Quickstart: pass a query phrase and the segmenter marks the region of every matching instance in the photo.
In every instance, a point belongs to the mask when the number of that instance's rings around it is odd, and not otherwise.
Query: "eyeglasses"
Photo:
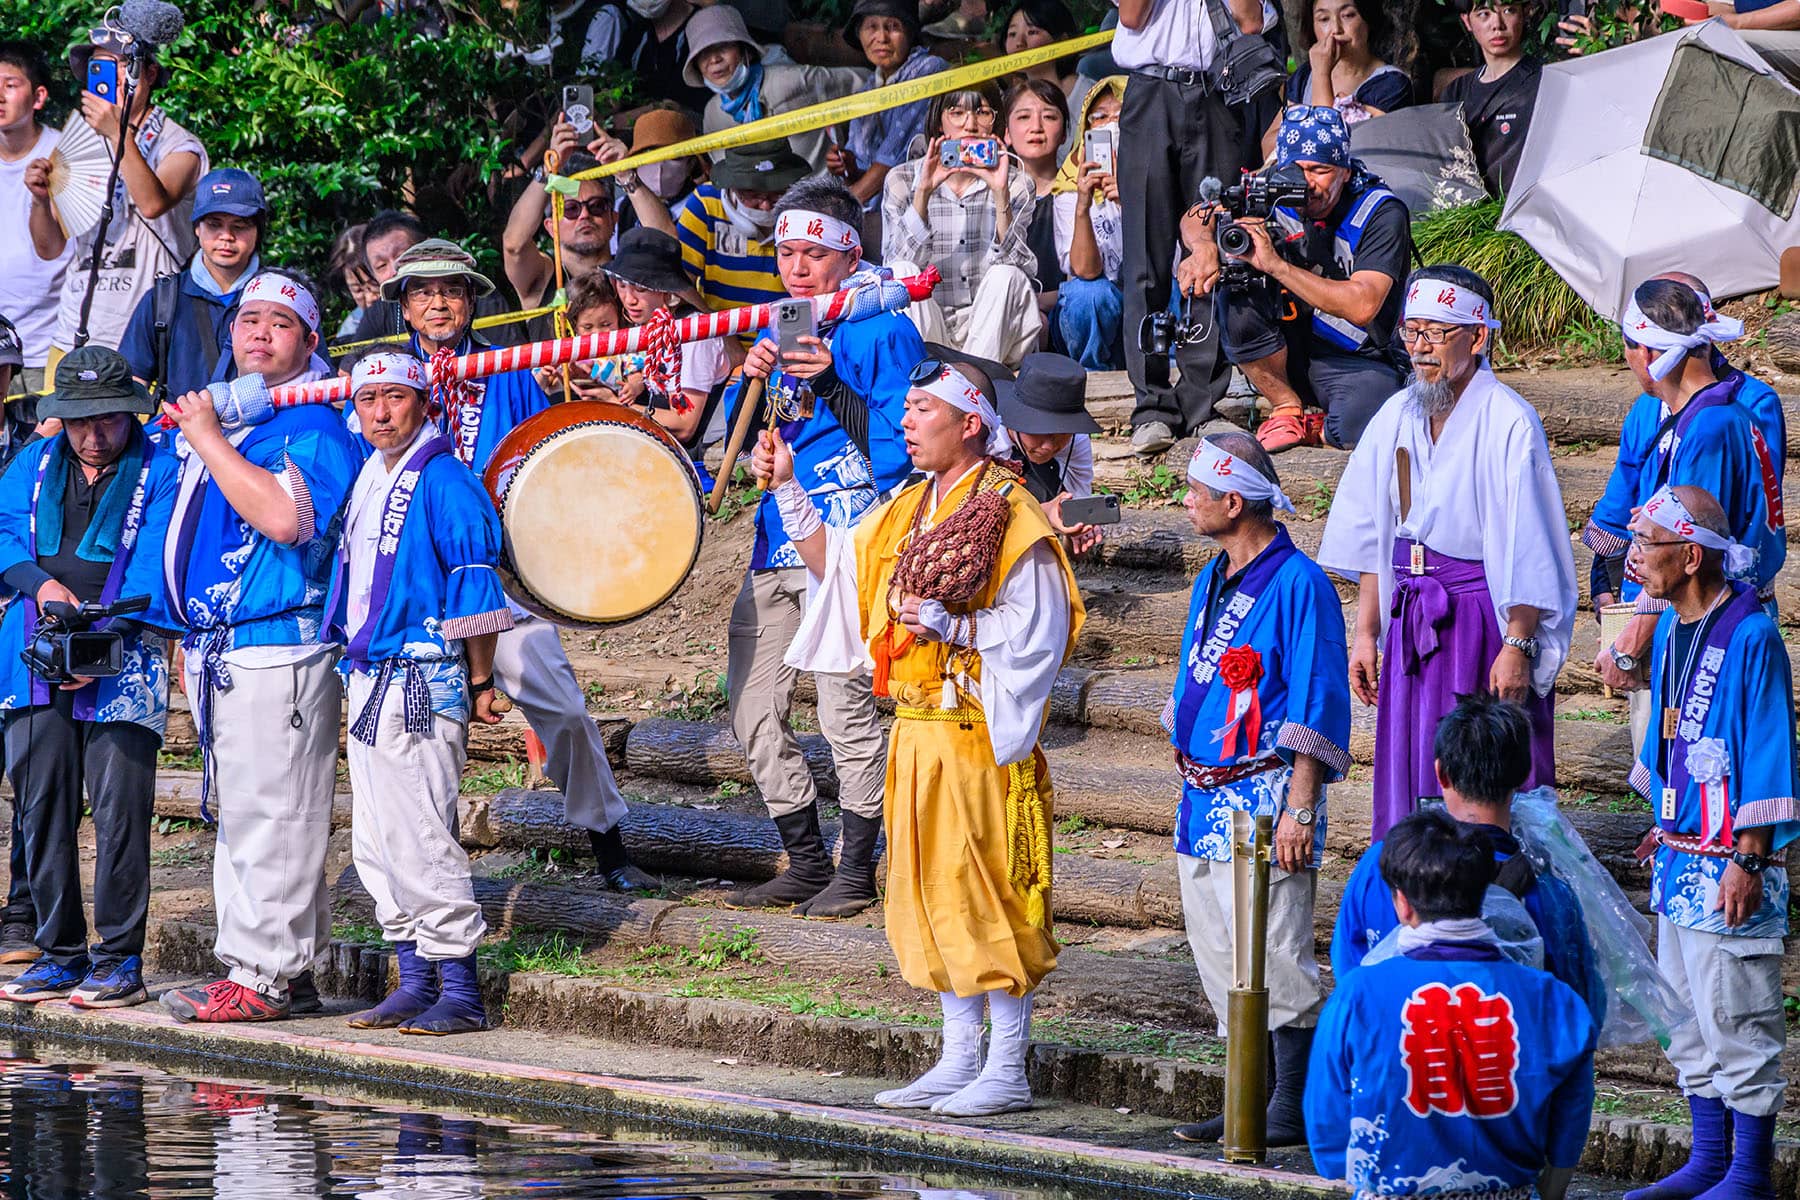
[[[1433,346],[1442,346],[1454,335],[1470,327],[1466,326],[1436,327],[1416,327],[1402,326],[1398,333],[1401,341],[1409,345],[1421,342]]]
[[[959,118],[964,118],[972,114],[982,118],[993,119],[996,115],[995,111],[991,106],[984,104],[974,109],[964,106],[949,106],[944,111],[945,115]]]
[[[1682,539],[1654,539],[1645,534],[1639,533],[1631,536],[1630,543],[1633,548],[1641,550],[1646,550],[1658,547],[1675,546],[1688,544]]]
[[[467,301],[471,295],[471,288],[468,283],[459,281],[415,284],[408,287],[405,292],[406,297],[427,300],[441,299],[457,301]]]
[[[1338,110],[1331,106],[1320,106],[1297,104],[1289,106],[1283,110],[1283,120],[1297,122],[1305,121],[1319,114],[1328,113],[1336,114]]]
[[[917,364],[911,371],[909,375],[909,382],[915,386],[925,385],[935,379],[941,374],[944,365],[941,361],[934,359],[926,359]]]
[[[566,198],[563,203],[564,219],[572,221],[580,219],[584,212],[590,218],[598,220],[610,215],[613,210],[611,202],[607,197],[594,197],[586,200]]]

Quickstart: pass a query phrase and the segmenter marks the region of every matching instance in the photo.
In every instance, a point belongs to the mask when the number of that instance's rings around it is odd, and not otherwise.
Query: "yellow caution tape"
[[[1105,30],[982,62],[892,84],[844,98],[786,112],[591,168],[568,177],[577,180],[599,179],[647,165],[758,142],[787,138],[1013,74],[1043,63],[1081,54],[1110,43],[1115,31]]]
[[[557,311],[561,306],[558,302],[537,308],[494,314],[476,318],[472,323],[472,328],[484,329],[502,325],[525,322]],[[394,344],[408,340],[411,335],[410,331],[357,342],[337,344],[326,347],[325,353],[333,357],[371,346]]]

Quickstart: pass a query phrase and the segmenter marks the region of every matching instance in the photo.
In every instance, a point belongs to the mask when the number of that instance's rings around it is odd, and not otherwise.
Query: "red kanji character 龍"
[[[1407,1104],[1416,1115],[1425,1116],[1434,1110],[1447,1115],[1492,1118],[1508,1115],[1517,1106],[1518,1030],[1510,1000],[1505,995],[1490,995],[1471,982],[1453,988],[1434,982],[1419,987],[1403,1005],[1401,1051],[1408,1082]]]

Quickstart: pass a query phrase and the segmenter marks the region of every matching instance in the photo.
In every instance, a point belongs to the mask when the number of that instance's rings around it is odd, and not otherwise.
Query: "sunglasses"
[[[599,220],[609,215],[612,211],[611,201],[605,197],[595,197],[584,200],[573,198],[566,198],[563,203],[564,220],[579,220],[584,213],[592,219]]]
[[[917,364],[911,371],[909,375],[909,382],[915,386],[921,386],[935,380],[942,372],[944,365],[941,361],[934,359],[926,359]]]

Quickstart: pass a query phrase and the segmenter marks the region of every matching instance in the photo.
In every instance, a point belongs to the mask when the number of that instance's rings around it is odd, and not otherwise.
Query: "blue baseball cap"
[[[219,168],[209,172],[197,183],[191,219],[196,223],[206,216],[220,213],[247,218],[266,213],[267,207],[263,190],[258,180],[247,171],[236,168]]]

